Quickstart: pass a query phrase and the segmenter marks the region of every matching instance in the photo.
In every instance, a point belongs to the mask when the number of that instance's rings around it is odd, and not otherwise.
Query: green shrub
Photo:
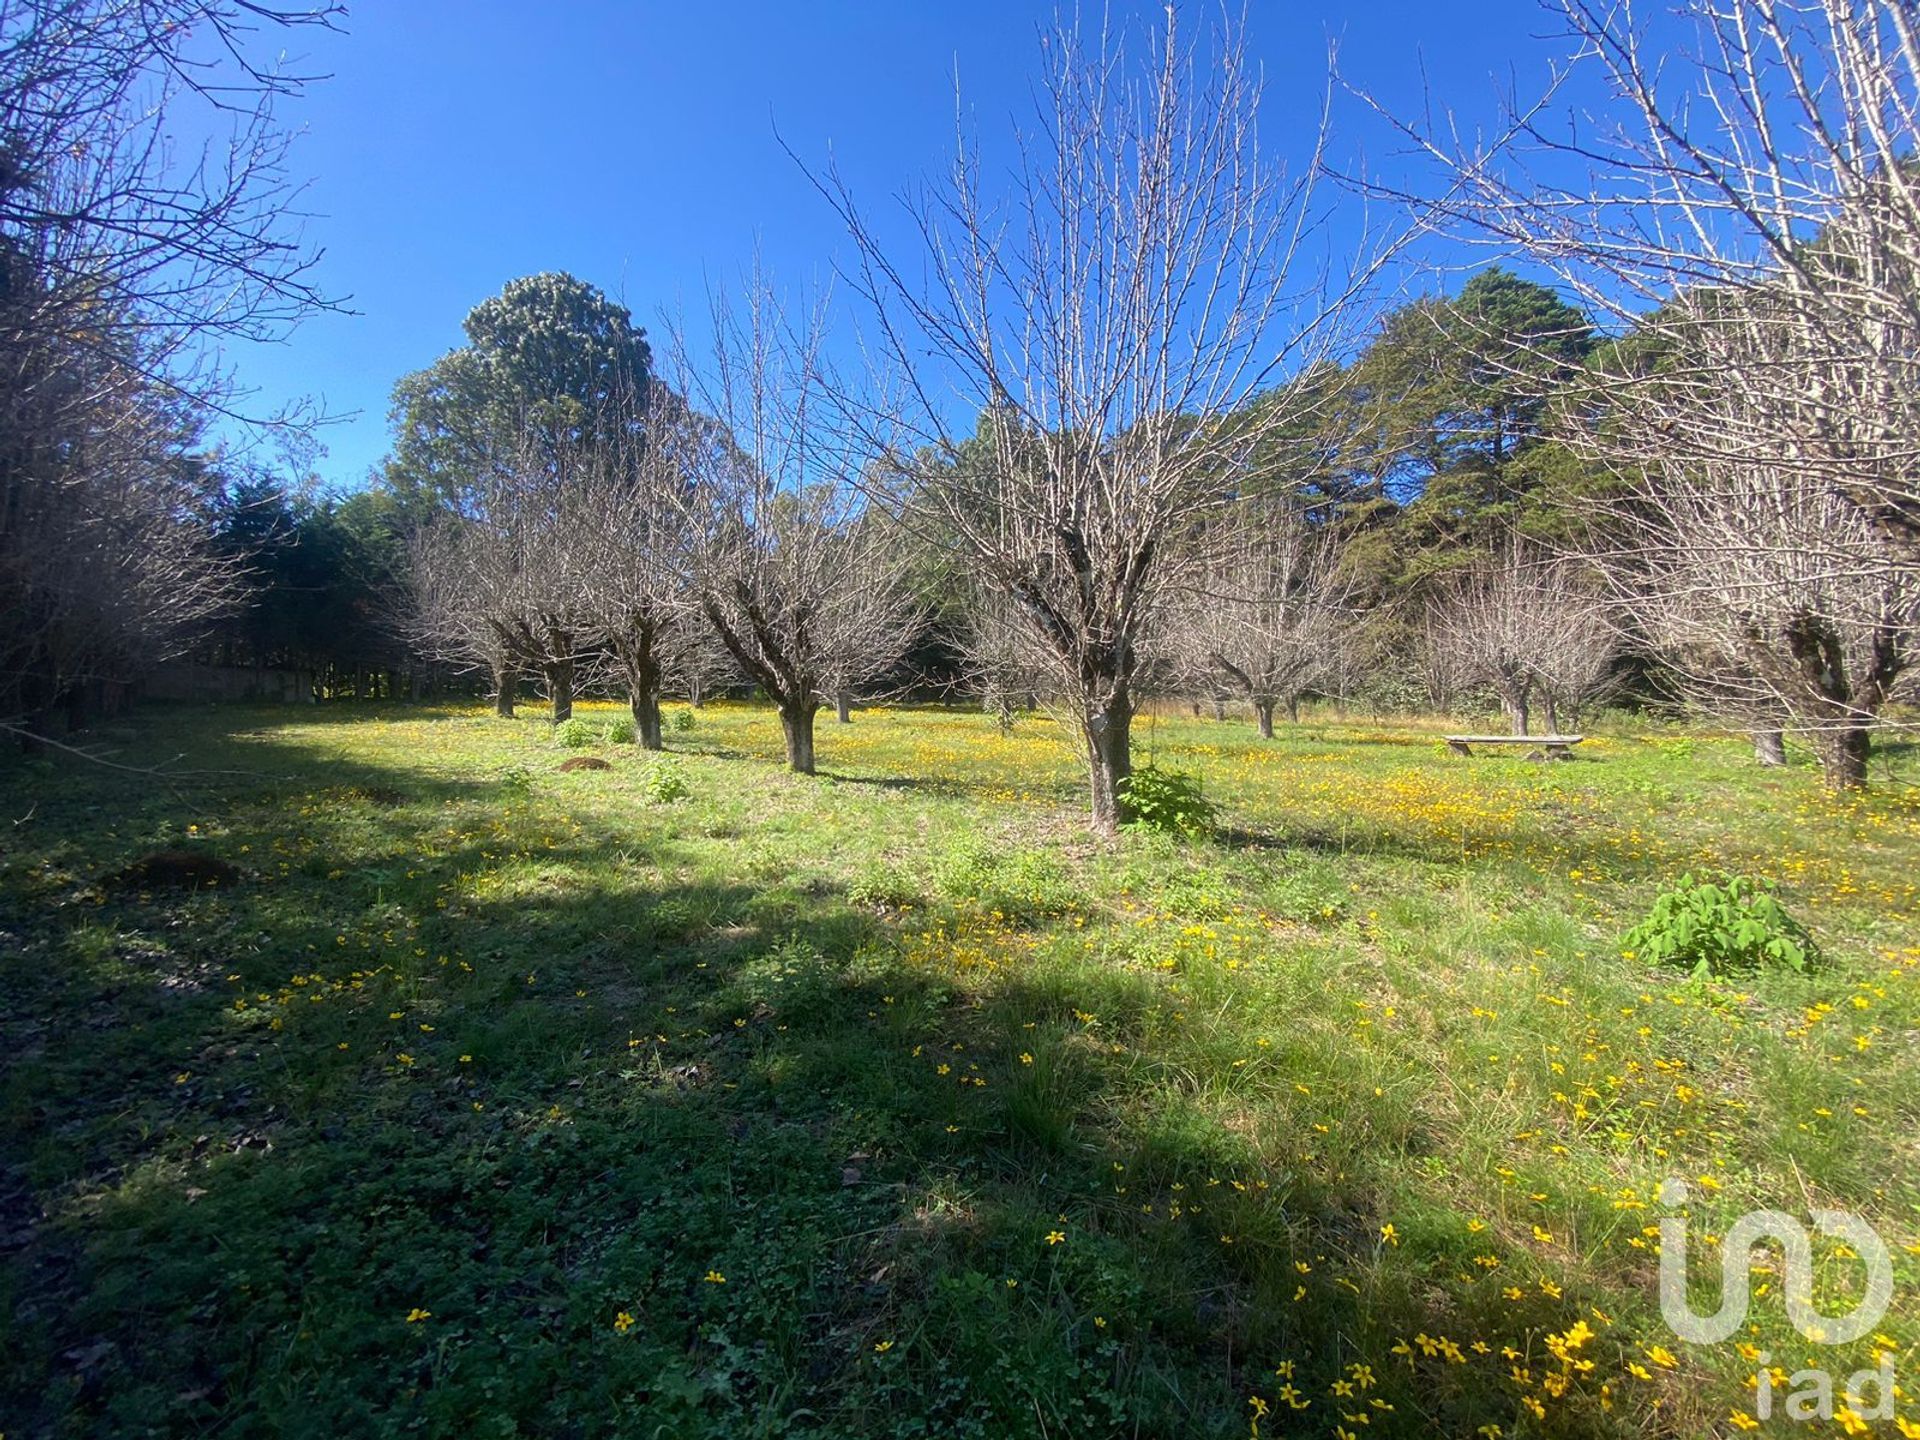
[[[689,733],[695,728],[696,718],[692,708],[675,708],[668,714],[666,723],[670,730],[677,733]]]
[[[1787,913],[1776,897],[1773,882],[1732,875],[1684,874],[1674,887],[1659,896],[1647,918],[1623,937],[1623,948],[1631,954],[1663,966],[1687,970],[1695,976],[1724,976],[1774,965],[1805,973],[1820,963],[1818,948],[1810,933]]]
[[[593,746],[600,738],[600,733],[586,718],[572,717],[554,728],[554,740],[561,746],[571,749],[584,749]]]
[[[637,738],[637,727],[632,717],[618,717],[607,727],[606,736],[607,741],[613,744],[634,744]]]
[[[670,803],[686,796],[690,792],[685,772],[679,761],[667,756],[659,756],[647,765],[640,775],[638,784],[642,795],[651,804]]]
[[[1122,785],[1122,806],[1126,824],[1163,832],[1195,836],[1211,830],[1216,816],[1216,807],[1204,795],[1199,777],[1188,772],[1151,765],[1135,769]]]

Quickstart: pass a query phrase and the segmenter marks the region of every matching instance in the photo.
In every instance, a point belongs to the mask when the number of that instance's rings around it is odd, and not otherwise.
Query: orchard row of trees
[[[1084,742],[1094,824],[1118,823],[1131,764],[1130,721],[1147,686],[1243,696],[1261,720],[1356,666],[1414,667],[1437,701],[1483,687],[1524,733],[1537,704],[1551,729],[1618,675],[1623,651],[1654,657],[1682,696],[1771,741],[1788,729],[1810,737],[1834,786],[1863,784],[1872,731],[1909,678],[1916,619],[1913,124],[1912,14],[1899,5],[1699,8],[1693,87],[1756,86],[1711,110],[1689,108],[1686,87],[1639,73],[1633,11],[1570,4],[1566,13],[1626,103],[1595,163],[1624,190],[1571,219],[1579,193],[1513,181],[1496,153],[1461,155],[1426,142],[1452,178],[1444,213],[1561,269],[1579,304],[1501,269],[1368,326],[1370,285],[1394,247],[1318,244],[1320,157],[1289,173],[1257,146],[1258,88],[1230,31],[1188,46],[1171,19],[1137,56],[1119,35],[1067,26],[1049,40],[1039,123],[995,206],[981,150],[963,138],[947,180],[907,198],[909,243],[888,240],[832,173],[817,178],[849,230],[872,364],[851,378],[824,365],[820,316],[789,317],[757,280],[743,302],[716,301],[710,362],[674,336],[667,381],[634,349],[626,394],[602,378],[529,394],[517,371],[477,427],[435,411],[466,374],[509,374],[498,316],[477,310],[469,347],[402,385],[396,475],[411,484],[460,446],[463,491],[415,544],[426,634],[496,670],[541,672],[561,706],[582,644],[619,659],[622,632],[649,634],[649,654],[695,670],[713,643],[779,707],[795,768],[810,768],[813,710],[891,667],[922,609],[955,615],[971,670],[989,696],[1043,695],[1068,713]],[[1797,157],[1753,129],[1761,105],[1796,107]],[[623,660],[645,730],[659,675]],[[558,393],[571,409],[560,450],[537,411]],[[584,292],[530,308],[558,314],[601,301]]]
[[[1259,85],[1230,24],[1189,43],[1172,13],[1152,32],[1064,22],[1046,42],[1036,124],[1007,157],[959,135],[952,167],[883,227],[832,170],[813,177],[850,239],[844,278],[864,330],[855,373],[830,362],[826,312],[755,277],[655,349],[624,307],[569,275],[529,276],[471,312],[465,345],[397,386],[393,461],[369,495],[330,503],[259,487],[201,437],[233,405],[207,343],[266,336],[324,301],[284,226],[290,194],[272,108],[303,82],[247,61],[259,30],[330,22],[332,13],[198,0],[36,0],[0,19],[0,355],[10,370],[0,437],[0,721],[37,734],[51,709],[223,627],[259,658],[392,646],[487,674],[504,710],[531,677],[562,716],[584,682],[623,683],[646,743],[658,744],[660,689],[750,681],[776,704],[795,769],[811,770],[816,711],[892,682],[935,634],[994,707],[1045,699],[1069,718],[1084,748],[1093,823],[1121,819],[1137,705],[1153,689],[1245,699],[1266,730],[1304,694],[1388,674],[1445,706],[1470,690],[1497,696],[1516,730],[1558,724],[1628,670],[1761,737],[1807,736],[1836,787],[1864,783],[1872,734],[1911,686],[1920,552],[1920,174],[1915,157],[1920,22],[1902,0],[1683,6],[1693,37],[1655,69],[1633,5],[1559,4],[1611,104],[1563,134],[1550,95],[1478,150],[1453,142],[1466,128],[1402,126],[1432,170],[1401,185],[1331,174],[1322,134],[1283,165],[1258,140]],[[1376,284],[1426,225],[1493,239],[1555,285],[1490,268],[1461,289],[1378,314]],[[1338,187],[1362,189],[1416,220],[1384,239],[1327,229]],[[175,168],[166,141],[183,107],[226,148],[220,162]]]
[[[712,361],[696,373],[678,336],[658,377],[651,348],[624,308],[571,276],[546,274],[515,282],[468,317],[468,344],[397,388],[398,446],[388,476],[416,519],[409,536],[415,642],[434,655],[490,671],[501,714],[512,714],[520,676],[538,676],[560,721],[590,668],[615,671],[628,693],[641,744],[661,747],[659,696],[670,672],[697,699],[711,683],[748,679],[777,706],[794,770],[812,773],[815,714],[892,668],[915,635],[917,598],[907,583],[908,554],[855,479],[860,457],[830,404],[822,368],[820,316],[790,317],[763,285],[713,309]]]

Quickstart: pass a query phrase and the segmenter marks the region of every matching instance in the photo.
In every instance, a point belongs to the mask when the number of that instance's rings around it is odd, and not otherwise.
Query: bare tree
[[[958,639],[965,672],[985,711],[995,716],[1000,731],[1011,732],[1018,709],[1034,709],[1047,697],[1056,666],[1010,598],[981,585],[968,585],[965,602],[965,626]]]
[[[1509,115],[1505,129],[1478,146],[1428,128],[1404,127],[1443,168],[1442,194],[1419,196],[1424,214],[1463,222],[1550,265],[1598,313],[1653,334],[1684,363],[1616,374],[1611,406],[1630,409],[1645,386],[1656,388],[1662,423],[1659,454],[1626,453],[1628,469],[1650,459],[1712,467],[1782,463],[1806,484],[1843,493],[1889,538],[1889,563],[1920,562],[1920,113],[1920,13],[1909,0],[1684,0],[1675,14],[1630,0],[1556,0],[1578,58],[1535,105]],[[1559,91],[1589,71],[1604,83],[1610,102],[1597,114],[1569,115]],[[1694,404],[1664,403],[1683,388]]]
[[[1452,634],[1454,615],[1450,594],[1430,598],[1422,613],[1418,641],[1418,663],[1428,702],[1439,714],[1450,714],[1477,682],[1465,647],[1455,642]]]
[[[1571,561],[1540,559],[1513,545],[1500,554],[1450,581],[1431,602],[1425,619],[1429,664],[1454,687],[1463,682],[1488,686],[1497,695],[1515,736],[1528,735],[1533,701],[1544,703],[1550,733],[1557,733],[1561,707],[1573,710],[1601,688],[1618,647],[1618,631],[1592,581]]]
[[[1759,757],[1777,761],[1779,731],[1795,730],[1812,740],[1829,788],[1854,788],[1866,782],[1872,730],[1914,665],[1920,642],[1920,572],[1888,555],[1894,542],[1862,507],[1836,489],[1808,485],[1779,466],[1679,467],[1649,477],[1622,512],[1631,539],[1626,560],[1610,569],[1621,598],[1679,676],[1686,694],[1702,707],[1754,733]]]
[[[665,683],[687,699],[692,708],[700,709],[717,690],[740,683],[742,674],[739,664],[721,641],[701,610],[690,614],[676,614],[672,623],[667,647],[668,659]]]
[[[498,713],[510,716],[517,676],[533,673],[545,683],[555,725],[570,718],[582,661],[593,657],[599,619],[589,600],[599,564],[607,559],[599,526],[607,520],[602,479],[594,475],[592,452],[555,451],[531,425],[507,455],[499,456],[471,484],[461,508],[435,514],[409,540],[416,639],[442,659],[488,666],[495,678]]]
[[[0,13],[0,228],[30,257],[41,283],[33,316],[15,323],[50,333],[119,305],[138,309],[150,378],[176,384],[182,347],[205,337],[269,339],[327,300],[311,283],[317,256],[288,226],[297,191],[287,172],[289,135],[276,118],[275,105],[300,95],[312,78],[261,55],[260,32],[334,25],[346,12],[341,4],[280,5],[241,0],[13,0]],[[182,135],[193,136],[188,159],[176,150]]]
[[[30,409],[19,396],[0,463],[0,647],[0,716],[30,744],[45,731],[53,707],[66,704],[72,719],[90,686],[129,681],[143,666],[187,649],[205,623],[235,605],[244,592],[244,565],[216,545],[212,514],[217,478],[179,445],[193,424],[183,405],[162,394],[137,370],[102,356],[59,351],[54,358],[59,372],[37,382]]]
[[[1489,145],[1470,148],[1429,132],[1419,138],[1449,177],[1439,211],[1530,252],[1630,333],[1564,412],[1563,437],[1627,479],[1628,498],[1604,508],[1612,529],[1629,537],[1607,568],[1694,701],[1752,730],[1762,759],[1778,759],[1781,728],[1811,735],[1830,786],[1862,784],[1873,726],[1908,663],[1920,525],[1920,12],[1907,0],[1687,0],[1672,17],[1638,5],[1559,0],[1580,59],[1562,78],[1592,70],[1607,84],[1608,108],[1569,127],[1550,93]],[[1524,152],[1546,157],[1532,172],[1518,162]]]
[[[981,584],[1009,598],[1043,650],[1084,741],[1093,825],[1108,830],[1119,824],[1144,637],[1172,584],[1172,567],[1200,517],[1223,501],[1226,481],[1267,436],[1295,421],[1310,392],[1289,388],[1284,402],[1255,407],[1251,401],[1329,350],[1358,281],[1332,281],[1308,254],[1316,230],[1313,197],[1319,150],[1292,176],[1268,163],[1255,140],[1259,85],[1235,32],[1223,25],[1199,53],[1181,42],[1172,11],[1137,59],[1115,34],[1061,22],[1045,39],[1047,63],[1034,131],[1021,136],[1004,206],[989,199],[988,175],[1001,173],[963,135],[947,180],[906,202],[920,244],[911,256],[881,238],[837,179],[824,186],[849,228],[858,256],[852,282],[876,315],[879,347],[903,387],[881,410],[901,422],[893,448],[901,480],[888,496],[918,533],[953,547]]]
[[[660,709],[661,687],[676,650],[689,644],[697,609],[690,593],[688,499],[694,482],[679,437],[688,422],[684,400],[663,385],[653,385],[641,396],[621,397],[645,410],[629,424],[597,427],[602,437],[581,458],[566,511],[584,529],[577,571],[584,619],[624,679],[640,745],[653,751],[663,748]]]
[[[864,459],[853,435],[827,405],[821,354],[825,315],[818,309],[791,324],[768,286],[756,274],[741,305],[713,298],[712,364],[700,372],[687,365],[685,338],[675,336],[673,359],[700,411],[678,428],[672,443],[692,479],[690,536],[693,585],[702,610],[728,652],[777,706],[790,766],[796,773],[814,773],[814,719],[822,703],[883,673],[897,661],[910,638],[913,610],[906,584],[906,554],[855,481]]]
[[[1274,710],[1283,705],[1290,720],[1298,720],[1298,699],[1334,674],[1354,626],[1354,585],[1341,569],[1331,537],[1311,526],[1298,505],[1286,498],[1243,499],[1214,523],[1220,534],[1209,538],[1207,563],[1192,592],[1178,603],[1172,647],[1201,683],[1225,683],[1252,703],[1261,736],[1272,739]]]
[[[407,569],[404,590],[396,605],[395,621],[413,649],[460,670],[483,668],[492,676],[496,713],[507,719],[515,715],[518,681],[517,663],[486,621],[473,566],[479,558],[474,521],[444,514],[412,529],[406,538]]]
[[[337,7],[287,8],[225,0],[29,0],[0,7],[0,617],[0,721],[35,734],[49,709],[94,682],[126,682],[143,665],[176,652],[237,595],[237,565],[210,540],[210,508],[219,477],[197,451],[210,413],[233,414],[234,398],[209,343],[272,336],[324,301],[307,279],[315,256],[292,231],[285,133],[275,121],[274,103],[300,93],[305,78],[254,59],[258,31],[332,23]],[[195,137],[188,156],[176,146],[182,135]]]

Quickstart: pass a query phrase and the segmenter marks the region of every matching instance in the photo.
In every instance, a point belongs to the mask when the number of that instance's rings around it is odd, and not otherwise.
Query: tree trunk
[[[1752,737],[1754,758],[1759,765],[1769,767],[1783,766],[1786,762],[1783,733],[1777,730],[1755,732]]]
[[[1292,695],[1287,698],[1287,710],[1289,722],[1295,725],[1299,724],[1299,695]]]
[[[1274,716],[1275,702],[1271,700],[1255,700],[1254,705],[1260,736],[1266,739],[1272,739],[1274,735]]]
[[[688,677],[689,704],[692,708],[697,710],[703,708],[705,693],[705,687],[701,677],[696,674]]]
[[[637,679],[630,685],[630,706],[636,729],[637,740],[642,748],[653,751],[663,750],[659,679],[657,669],[651,676]]]
[[[1510,733],[1516,736],[1526,736],[1529,732],[1529,710],[1528,699],[1524,691],[1510,691],[1502,694],[1502,705],[1510,726]]]
[[[1122,784],[1131,773],[1130,748],[1131,705],[1128,699],[1121,695],[1102,705],[1090,707],[1084,721],[1088,751],[1091,819],[1095,829],[1104,833],[1116,832],[1123,818]]]
[[[619,648],[619,657],[627,677],[630,708],[635,725],[637,742],[645,749],[658,752],[663,749],[660,703],[662,668],[656,648],[653,626],[636,621],[629,628],[624,645]]]
[[[1543,697],[1544,716],[1548,735],[1560,735],[1556,698],[1549,690]]]
[[[493,666],[496,716],[503,718],[514,718],[517,695],[518,673],[513,667],[497,660]]]
[[[1225,699],[1216,695],[1213,699],[1213,718],[1217,721],[1224,721],[1226,717]]]
[[[1898,671],[1883,670],[1884,656],[1869,662],[1865,675],[1850,677],[1843,645],[1830,624],[1809,618],[1790,625],[1787,638],[1794,663],[1808,687],[1821,697],[1825,723],[1815,733],[1815,746],[1827,788],[1836,791],[1864,788],[1871,742],[1869,720],[1886,697],[1886,688]]]
[[[851,720],[851,700],[848,692],[843,689],[835,691],[836,722],[842,724],[849,724]]]
[[[1867,764],[1870,752],[1870,732],[1865,725],[1850,724],[1819,732],[1816,743],[1826,788],[1838,791],[1864,788],[1867,780]]]
[[[813,701],[794,708],[783,708],[780,712],[789,767],[795,773],[809,775],[815,774],[814,723],[818,707]]]
[[[574,666],[571,658],[549,662],[545,670],[551,694],[552,724],[558,725],[571,718],[573,699],[573,678]]]

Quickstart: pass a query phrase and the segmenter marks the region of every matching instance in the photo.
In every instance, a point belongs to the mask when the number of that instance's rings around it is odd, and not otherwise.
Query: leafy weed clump
[[[638,789],[649,804],[667,804],[687,796],[690,789],[684,768],[679,761],[667,756],[658,756],[646,767],[639,777]]]
[[[555,743],[567,749],[583,749],[591,747],[600,740],[600,732],[587,720],[580,717],[573,717],[557,725],[553,731]]]
[[[1133,771],[1123,783],[1122,805],[1127,826],[1196,838],[1212,830],[1218,809],[1204,794],[1199,776],[1185,771],[1148,764]]]
[[[1772,882],[1738,875],[1688,874],[1659,896],[1647,918],[1627,933],[1622,942],[1627,952],[1666,967],[1688,970],[1695,978],[1710,976],[1718,978],[1775,966],[1806,974],[1818,965],[1821,957],[1813,937],[1779,902]]]

